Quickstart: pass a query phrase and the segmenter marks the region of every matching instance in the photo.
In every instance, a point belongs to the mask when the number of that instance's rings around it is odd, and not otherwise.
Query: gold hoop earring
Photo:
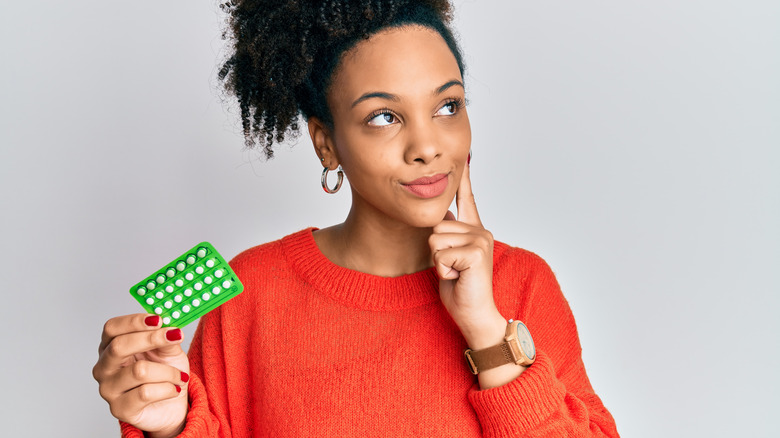
[[[321,184],[326,193],[333,194],[338,192],[342,185],[343,181],[343,172],[340,164],[337,169],[337,175],[338,179],[335,187],[331,190],[327,185],[327,176],[330,169],[327,167],[324,168],[321,177]]]

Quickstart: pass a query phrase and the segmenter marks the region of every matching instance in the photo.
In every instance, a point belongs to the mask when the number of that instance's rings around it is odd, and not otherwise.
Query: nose
[[[416,162],[423,164],[428,164],[441,155],[441,148],[439,142],[439,137],[436,133],[436,129],[432,121],[416,120],[412,123],[407,124],[405,156],[405,161],[410,164]]]

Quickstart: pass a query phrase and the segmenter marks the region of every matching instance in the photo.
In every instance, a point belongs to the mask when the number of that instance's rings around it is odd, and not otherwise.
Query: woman
[[[617,436],[614,422],[589,384],[582,362],[574,319],[549,267],[535,254],[497,242],[481,224],[469,178],[471,140],[460,51],[447,26],[450,4],[441,1],[265,2],[236,1],[224,6],[230,15],[236,49],[219,74],[239,100],[247,142],[258,140],[270,157],[273,145],[298,128],[295,122],[299,112],[305,117],[314,148],[323,166],[323,189],[337,191],[326,177],[331,170],[349,177],[353,205],[344,223],[329,228],[304,230],[239,254],[231,263],[246,291],[201,319],[188,355],[181,350],[182,330],[160,327],[159,316],[142,314],[117,317],[106,322],[94,375],[127,436],[223,436]],[[515,319],[523,321],[534,336],[532,340]],[[457,216],[447,210],[457,196]]]

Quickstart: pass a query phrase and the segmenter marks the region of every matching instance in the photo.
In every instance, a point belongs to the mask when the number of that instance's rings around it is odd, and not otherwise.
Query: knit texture
[[[247,250],[231,260],[231,265],[246,288],[243,293],[201,319],[189,351],[192,379],[189,385],[190,410],[182,437],[364,437],[387,436],[416,437],[553,437],[618,436],[614,421],[590,386],[581,358],[581,350],[572,313],[549,266],[535,254],[496,241],[494,247],[494,295],[497,307],[504,317],[523,320],[533,334],[538,358],[519,378],[501,387],[481,390],[464,362],[465,340],[438,298],[438,277],[433,269],[393,278],[380,277],[339,267],[328,260],[318,249],[309,228],[276,241]],[[123,437],[143,437],[141,431],[122,423]]]

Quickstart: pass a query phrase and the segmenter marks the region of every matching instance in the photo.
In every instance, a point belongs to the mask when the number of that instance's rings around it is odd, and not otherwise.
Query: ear
[[[331,169],[335,169],[339,166],[339,161],[330,130],[322,120],[316,117],[310,117],[308,121],[308,128],[310,136],[312,140],[315,151],[322,165]]]

